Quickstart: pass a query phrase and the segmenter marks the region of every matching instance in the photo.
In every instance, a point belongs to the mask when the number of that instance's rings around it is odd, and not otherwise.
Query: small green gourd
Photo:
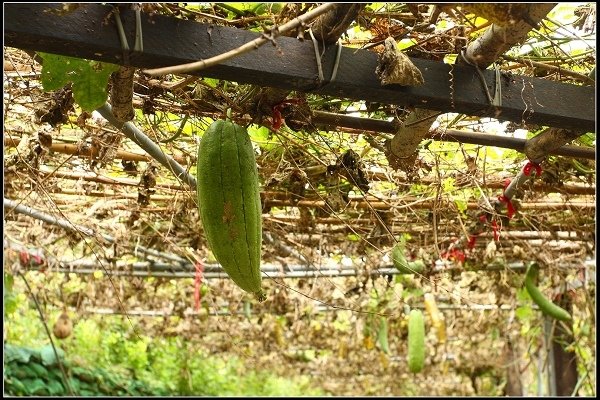
[[[399,270],[401,274],[409,274],[422,273],[425,267],[424,261],[420,260],[416,260],[411,262],[407,261],[404,254],[405,250],[405,242],[403,238],[393,247],[391,254],[393,265]]]
[[[531,263],[527,270],[524,282],[524,286],[532,299],[538,306],[543,313],[558,320],[567,321],[572,319],[570,314],[565,310],[552,302],[546,297],[542,293],[539,288],[535,284],[539,271],[539,266],[535,263]]]
[[[423,314],[420,310],[412,309],[409,315],[408,330],[408,362],[409,370],[414,373],[420,372],[424,368],[425,352],[425,330]]]

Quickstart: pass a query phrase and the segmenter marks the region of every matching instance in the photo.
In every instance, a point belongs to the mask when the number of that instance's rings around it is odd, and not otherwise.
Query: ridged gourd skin
[[[423,369],[425,356],[425,333],[424,318],[422,312],[419,310],[411,310],[409,315],[408,330],[408,362],[409,370],[413,373],[418,373]]]
[[[535,284],[539,271],[539,266],[535,263],[531,263],[527,270],[524,283],[525,288],[534,302],[540,309],[543,313],[554,318],[555,319],[564,321],[568,321],[572,319],[571,315],[565,310],[552,302],[547,298],[543,294]]]
[[[209,245],[216,259],[234,282],[242,289],[257,296],[260,300],[264,300],[264,293],[261,288],[260,260],[261,256],[262,234],[261,206],[257,166],[253,148],[246,129],[230,121],[218,120],[212,123],[201,139],[198,152],[197,173],[197,193],[199,210],[205,234]]]

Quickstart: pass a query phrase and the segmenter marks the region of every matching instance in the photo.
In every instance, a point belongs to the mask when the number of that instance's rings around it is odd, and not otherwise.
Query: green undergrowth
[[[74,387],[82,390],[77,395],[125,395],[199,395],[222,396],[292,396],[325,394],[320,390],[313,387],[307,376],[285,378],[266,370],[257,371],[245,360],[225,353],[219,354],[210,353],[212,343],[203,341],[202,335],[170,336],[149,336],[143,322],[136,318],[127,319],[120,316],[86,315],[79,319],[74,314],[68,313],[75,321],[71,335],[64,340],[52,339],[64,359]],[[48,359],[52,347],[34,305],[22,292],[15,296],[15,305],[4,321],[5,348],[15,353],[13,361],[5,357],[5,393],[13,395],[68,395],[58,365],[44,365],[42,354]],[[50,331],[61,310],[48,310],[46,317]],[[81,383],[81,373],[90,381]],[[31,369],[39,371],[40,375],[32,374]]]
[[[66,359],[64,352],[58,347],[56,354],[51,345],[36,349],[4,344],[4,393],[13,396],[62,396],[66,395],[79,396],[157,396],[170,394],[166,387],[157,383],[140,381],[102,368],[85,367]]]
[[[63,374],[50,344],[38,349],[4,344],[4,394],[14,396],[62,396],[66,395],[85,396],[163,396],[167,395],[252,396],[256,395],[273,396],[319,395],[321,391],[311,388],[307,379],[286,379],[264,372],[257,372],[247,368],[239,359],[224,360],[216,357],[208,357],[199,353],[189,356],[182,355],[178,350],[181,346],[177,345],[174,340],[168,340],[157,347],[156,352],[160,352],[160,358],[141,369],[127,371],[122,368],[98,368],[84,360],[84,353],[70,358],[58,347],[59,358],[65,374]],[[138,375],[143,379],[136,379],[131,375]]]

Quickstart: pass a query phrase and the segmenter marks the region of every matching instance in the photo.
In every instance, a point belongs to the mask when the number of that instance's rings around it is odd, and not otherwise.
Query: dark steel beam
[[[446,112],[457,112],[469,115],[493,117],[504,120],[569,129],[582,132],[595,131],[595,88],[502,73],[499,81],[502,90],[501,105],[493,108],[489,104],[484,86],[473,66],[452,66],[439,62],[412,58],[413,63],[421,70],[425,80],[423,85],[412,87],[394,85],[382,86],[375,73],[377,54],[371,51],[348,48],[342,49],[335,81],[327,82],[333,71],[337,46],[333,45],[325,48],[322,60],[325,82],[319,82],[313,43],[281,36],[275,40],[276,45],[268,44],[212,67],[199,71],[196,75],[277,88],[302,91],[350,99],[410,106]],[[83,4],[74,11],[61,15],[52,11],[62,9],[61,3],[14,3],[5,5],[5,45],[30,50],[109,62],[123,65],[123,53],[110,7],[97,4]],[[200,23],[171,17],[144,14],[142,18],[144,51],[129,55],[130,65],[141,68],[154,68],[186,63],[212,57],[233,49],[259,37],[261,33]],[[133,38],[134,11],[122,11],[121,17],[129,38]],[[488,91],[494,94],[496,77],[494,71],[486,69],[483,73]]]

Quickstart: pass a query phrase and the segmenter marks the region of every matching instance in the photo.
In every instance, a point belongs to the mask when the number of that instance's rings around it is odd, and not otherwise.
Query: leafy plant
[[[77,321],[70,337],[61,342],[62,350],[58,348],[60,357],[75,358],[83,369],[94,367],[100,369],[110,375],[129,382],[128,391],[142,390],[137,386],[145,386],[148,392],[181,395],[244,396],[248,395],[277,396],[323,395],[320,389],[312,387],[307,377],[300,377],[292,380],[274,375],[268,371],[256,371],[236,357],[226,359],[212,356],[197,342],[190,342],[179,337],[154,337],[132,334],[132,327],[127,320],[119,317],[91,317]],[[17,311],[7,318],[7,340],[14,345],[43,347],[35,353],[42,363],[52,364],[55,357],[37,314],[24,296],[17,296]],[[18,351],[19,360],[28,355]],[[48,383],[35,383],[41,388]]]
[[[104,104],[108,98],[107,87],[108,81],[110,74],[118,70],[119,66],[107,63],[45,53],[39,52],[40,57],[44,60],[41,76],[41,80],[44,90],[49,91],[57,90],[72,82],[73,84],[72,89],[75,102],[79,104],[83,110],[90,112],[98,108]]]

